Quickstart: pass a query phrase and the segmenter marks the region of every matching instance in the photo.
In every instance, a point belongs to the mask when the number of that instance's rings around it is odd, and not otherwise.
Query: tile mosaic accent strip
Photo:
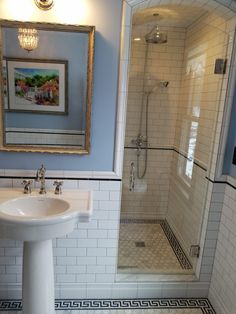
[[[149,219],[121,219],[120,223],[124,223],[126,224],[130,223],[135,224],[160,224],[172,248],[180,264],[183,269],[192,269],[192,266],[186,255],[183,250],[176,237],[166,220],[162,220],[154,219],[155,220]]]
[[[162,151],[164,150],[173,151],[181,156],[186,159],[190,161],[193,161],[194,164],[202,169],[202,170],[207,171],[207,169],[206,165],[202,164],[198,161],[194,159],[188,157],[188,154],[184,152],[179,151],[177,148],[169,147],[170,148],[164,147],[147,147],[148,150],[158,150]],[[136,151],[137,147],[136,146],[132,147],[128,146],[123,147],[126,149],[135,149]],[[147,148],[141,148],[142,150]]]
[[[206,177],[207,180],[214,184],[225,184],[236,190],[236,186],[231,183],[227,181],[217,181],[210,179],[212,178]]]
[[[79,299],[57,299],[55,302],[55,306],[56,310],[99,310],[104,309],[108,310],[117,309],[201,309],[203,314],[216,314],[210,303],[208,299],[202,298],[197,299],[193,298],[189,299],[167,299],[128,299],[124,300],[114,299],[115,300],[108,299],[106,300],[102,299],[98,299],[94,300],[88,299],[83,300]],[[18,311],[22,309],[21,300],[2,300],[0,303],[0,311]]]
[[[0,300],[0,311],[18,311],[22,309],[22,304],[21,300]]]
[[[85,178],[79,177],[72,177],[74,178],[63,176],[48,176],[47,175],[46,180],[50,180],[59,179],[71,181],[98,181],[115,182],[120,182],[123,180],[121,179],[116,179],[98,178],[100,177],[94,178],[89,178],[83,177]],[[34,176],[26,176],[6,175],[0,175],[0,179],[33,179],[36,177]]]
[[[160,224],[173,250],[183,269],[192,269],[192,266],[183,250],[176,237],[166,220],[162,220]]]
[[[160,223],[164,220],[156,219],[140,219],[122,218],[121,220],[120,218],[120,223],[127,224],[132,224],[130,223],[135,224],[162,224]]]

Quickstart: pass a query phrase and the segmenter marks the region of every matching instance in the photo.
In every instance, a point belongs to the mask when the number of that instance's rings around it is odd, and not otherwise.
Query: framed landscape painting
[[[55,60],[25,59],[19,59],[7,58],[8,79],[9,93],[9,111],[33,112],[38,113],[68,114],[67,93],[67,61]]]

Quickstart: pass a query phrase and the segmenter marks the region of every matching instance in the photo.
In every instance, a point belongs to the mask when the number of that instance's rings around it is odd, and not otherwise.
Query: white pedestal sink
[[[24,195],[22,191],[16,190],[0,189],[0,237],[24,241],[23,258],[23,314],[51,314],[55,313],[53,260],[52,247],[52,239],[72,232],[77,222],[82,221],[88,221],[92,213],[92,194],[90,191],[70,190],[65,191],[60,195],[56,195],[50,191],[45,195],[39,195],[36,191],[29,195]]]

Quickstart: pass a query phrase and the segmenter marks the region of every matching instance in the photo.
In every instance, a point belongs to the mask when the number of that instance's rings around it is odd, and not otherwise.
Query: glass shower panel
[[[145,24],[141,25],[133,25],[133,38],[138,36],[142,40],[132,42],[129,76],[129,83],[123,177],[118,268],[118,273],[154,273],[168,275],[184,274],[194,275],[197,262],[197,258],[193,253],[192,246],[198,246],[200,242],[201,229],[205,205],[205,200],[208,183],[207,175],[211,162],[211,154],[220,100],[224,96],[222,88],[224,75],[214,74],[216,58],[226,58],[227,50],[228,36],[224,30],[225,24],[221,21],[220,27],[211,26],[212,14],[205,14],[187,27],[173,27],[161,26],[162,32],[167,33],[167,43],[163,44],[145,43],[145,35],[152,29],[153,25]],[[143,178],[139,179],[137,174],[145,168],[147,163],[146,173]],[[141,133],[147,128],[146,134]],[[149,89],[145,88],[148,83]]]

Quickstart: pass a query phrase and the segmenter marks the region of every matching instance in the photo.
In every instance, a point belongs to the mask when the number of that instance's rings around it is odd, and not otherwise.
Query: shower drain
[[[135,246],[138,247],[145,247],[146,246],[144,241],[137,241],[139,242],[135,242]]]

